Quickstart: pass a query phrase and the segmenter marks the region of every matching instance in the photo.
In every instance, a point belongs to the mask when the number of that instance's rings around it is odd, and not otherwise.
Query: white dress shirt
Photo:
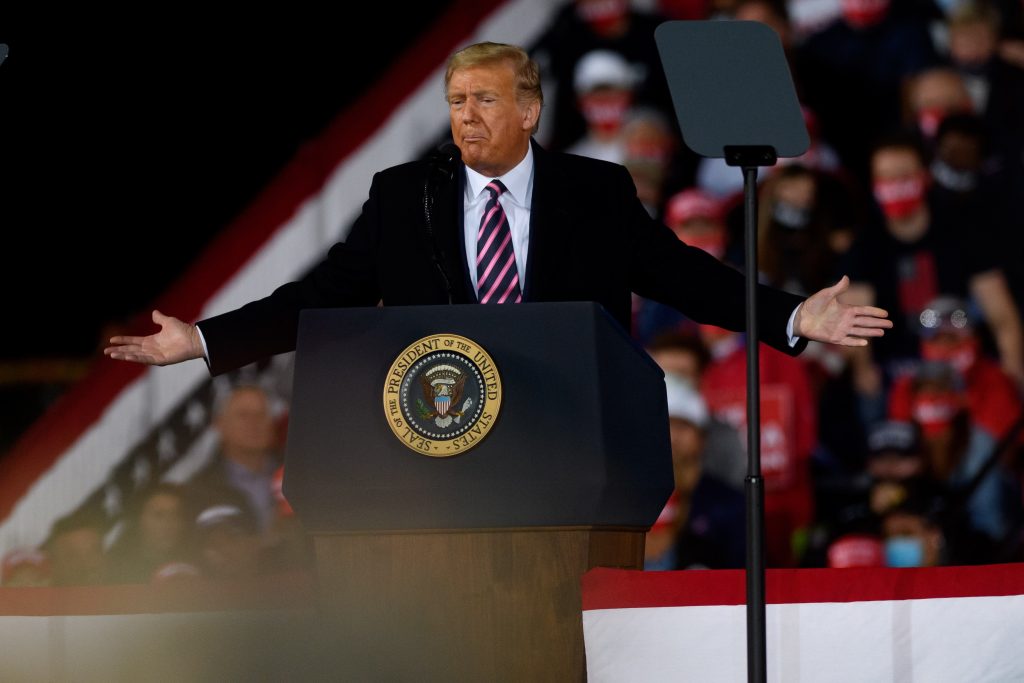
[[[500,180],[507,190],[498,198],[506,215],[511,232],[511,240],[515,257],[521,291],[525,289],[526,262],[528,253],[530,217],[532,200],[534,173],[534,159],[531,145],[522,161],[505,174],[496,178],[484,176],[465,165],[466,179],[464,193],[464,238],[468,270],[475,293],[478,285],[476,265],[479,229],[485,206],[490,194],[484,187],[494,179]]]

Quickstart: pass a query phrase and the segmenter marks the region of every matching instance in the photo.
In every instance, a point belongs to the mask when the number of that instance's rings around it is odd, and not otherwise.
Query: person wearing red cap
[[[680,241],[704,251],[719,260],[724,260],[727,246],[727,233],[725,228],[722,204],[712,195],[700,189],[687,188],[668,198],[665,207],[665,223],[675,234]],[[660,335],[672,331],[697,331],[694,323],[672,308],[651,300],[635,296],[633,311],[633,334],[642,344],[647,344]]]
[[[836,569],[860,567],[885,567],[884,543],[877,537],[869,534],[854,534],[850,533],[836,539],[829,547],[827,553],[827,567]]]

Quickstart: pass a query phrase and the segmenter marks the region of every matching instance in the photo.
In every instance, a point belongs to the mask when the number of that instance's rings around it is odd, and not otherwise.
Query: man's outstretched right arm
[[[154,309],[152,316],[153,322],[161,327],[160,331],[148,336],[116,336],[110,339],[111,345],[104,349],[105,354],[115,359],[162,366],[204,357],[203,344],[197,327],[173,317],[165,315]]]

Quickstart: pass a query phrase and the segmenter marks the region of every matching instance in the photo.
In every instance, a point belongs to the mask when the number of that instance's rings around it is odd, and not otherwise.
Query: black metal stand
[[[810,141],[779,36],[763,23],[746,21],[673,21],[660,25],[654,33],[684,140],[689,149],[705,157],[724,158],[729,165],[743,168],[745,193],[747,362],[748,470],[745,485],[747,504],[747,541],[746,548],[748,681],[760,683],[766,682],[764,495],[760,464],[759,369],[757,314],[757,220],[756,183],[758,167],[775,165],[778,157],[798,157],[808,149]]]
[[[757,167],[773,165],[777,159],[774,149],[766,146],[728,147],[724,148],[726,161],[729,165],[740,166],[744,175],[744,223],[745,241],[747,360],[747,424],[748,466],[745,481],[746,507],[746,566],[747,650],[748,682],[765,683],[767,671],[766,646],[766,602],[764,534],[764,485],[761,473],[760,448],[759,334],[757,320],[758,253],[757,198]]]

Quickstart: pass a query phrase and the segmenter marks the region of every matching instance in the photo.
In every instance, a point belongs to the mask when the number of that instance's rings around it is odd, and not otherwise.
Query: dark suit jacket
[[[742,275],[704,252],[681,243],[669,229],[650,218],[638,200],[632,180],[623,166],[571,155],[547,152],[533,143],[535,166],[524,302],[597,301],[628,331],[630,324],[631,292],[671,305],[697,321],[739,331],[745,327],[745,283]],[[446,304],[449,297],[433,258],[424,218],[423,189],[428,167],[423,160],[393,167],[375,174],[367,202],[345,242],[333,245],[326,258],[306,278],[281,286],[269,296],[228,313],[198,322],[207,343],[211,373],[216,375],[273,354],[294,350],[299,313],[303,308],[368,306]],[[432,216],[435,236],[452,283],[452,303],[475,303],[463,246],[463,172],[459,169],[455,181],[441,188]],[[802,298],[762,286],[759,295],[759,328],[762,341],[791,354],[799,353],[805,342],[791,350],[784,334],[788,317]]]

